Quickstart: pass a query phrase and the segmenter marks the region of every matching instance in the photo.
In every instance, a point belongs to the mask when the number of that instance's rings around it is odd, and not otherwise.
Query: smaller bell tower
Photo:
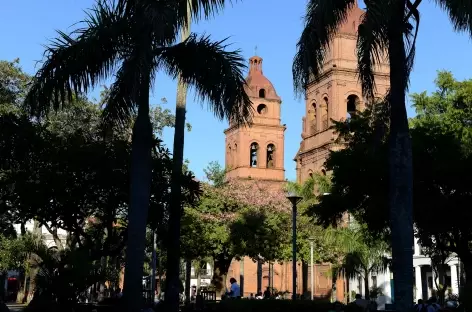
[[[231,124],[225,131],[226,154],[225,163],[227,171],[226,177],[230,179],[233,178],[254,179],[272,181],[284,181],[285,177],[284,172],[284,132],[286,128],[281,122],[281,100],[271,82],[263,75],[262,66],[262,58],[258,56],[254,56],[249,59],[249,73],[246,79],[247,84],[246,91],[252,101],[254,114],[251,125],[245,126],[239,126]]]

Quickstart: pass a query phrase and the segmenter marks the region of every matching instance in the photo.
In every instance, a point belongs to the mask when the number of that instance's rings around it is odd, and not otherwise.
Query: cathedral
[[[302,120],[302,128],[300,148],[295,156],[297,182],[302,183],[318,172],[325,174],[323,166],[330,151],[343,148],[335,143],[336,135],[330,127],[333,120],[342,120],[363,109],[368,103],[362,95],[362,89],[358,80],[356,48],[357,30],[363,11],[357,5],[350,11],[346,20],[340,27],[331,44],[322,74],[306,86],[305,101],[305,115]],[[232,124],[225,131],[225,138],[227,179],[250,179],[266,183],[275,188],[283,188],[285,181],[284,158],[284,133],[286,128],[281,121],[281,110],[282,100],[277,93],[275,87],[263,73],[263,59],[257,55],[249,58],[249,73],[247,79],[247,91],[254,106],[254,116],[250,126],[240,126]],[[255,262],[247,257],[240,260],[233,259],[227,277],[235,277],[241,285],[241,295],[246,296],[262,292],[268,287],[283,291],[292,292],[292,262],[272,263]],[[332,283],[329,264],[319,264],[314,266],[314,297],[327,297],[331,295]],[[375,73],[378,98],[383,97],[389,86],[389,77],[388,64],[380,64]],[[297,266],[297,293],[310,292],[311,270],[300,262]],[[342,301],[346,298],[347,285],[343,278],[338,278],[336,285],[336,299]]]

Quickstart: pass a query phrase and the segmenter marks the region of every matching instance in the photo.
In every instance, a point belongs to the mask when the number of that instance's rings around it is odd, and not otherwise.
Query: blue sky
[[[282,122],[288,126],[285,135],[285,160],[286,178],[293,180],[295,176],[293,157],[299,147],[301,128],[301,121],[304,111],[304,104],[302,100],[295,98],[292,86],[291,64],[295,51],[295,45],[302,28],[302,21],[306,0],[244,0],[227,7],[223,13],[210,20],[194,25],[192,31],[211,35],[212,39],[219,40],[228,37],[233,49],[241,49],[244,57],[248,58],[254,54],[254,47],[258,46],[258,55],[264,58],[263,66],[264,74],[271,80],[282,99]],[[0,11],[0,60],[10,60],[19,57],[23,68],[26,72],[34,74],[36,61],[41,60],[44,49],[42,45],[55,35],[55,29],[66,31],[72,30],[72,24],[84,18],[84,9],[93,6],[93,0],[17,0],[3,1]],[[437,70],[444,69],[452,71],[457,79],[472,78],[472,45],[468,35],[454,33],[447,17],[433,2],[425,0],[419,8],[422,12],[415,67],[411,77],[411,92],[431,91],[435,88],[433,82]],[[198,178],[203,178],[203,168],[211,161],[218,161],[224,163],[224,130],[228,123],[216,120],[205,107],[194,101],[191,93],[188,99],[188,108],[187,119],[192,125],[192,131],[186,134],[184,157],[190,160],[190,167]],[[163,75],[157,75],[150,103],[159,103],[160,98],[167,97],[169,109],[174,109],[176,83]],[[172,148],[173,133],[170,129],[164,133],[164,142]]]

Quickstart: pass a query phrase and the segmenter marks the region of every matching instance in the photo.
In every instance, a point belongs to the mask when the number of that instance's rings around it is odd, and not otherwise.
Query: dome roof
[[[247,85],[246,90],[247,94],[251,97],[265,98],[267,99],[280,100],[280,98],[277,94],[274,87],[270,81],[263,75],[262,68],[262,58],[258,56],[254,56],[249,59],[250,66],[248,77],[247,75],[246,81]]]
[[[339,32],[341,33],[353,35],[357,35],[357,33],[358,27],[361,22],[362,16],[364,14],[364,10],[360,9],[356,1],[355,5],[354,6],[348,13],[346,21],[339,27]]]

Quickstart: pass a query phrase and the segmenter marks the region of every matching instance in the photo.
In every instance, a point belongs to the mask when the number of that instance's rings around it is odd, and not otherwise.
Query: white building
[[[431,266],[431,259],[423,254],[417,239],[415,237],[413,262],[414,270],[412,273],[415,282],[414,295],[415,301],[422,299],[426,300],[433,295],[433,291],[436,290],[436,285],[434,282],[435,274]],[[369,275],[369,287],[378,287],[382,289],[383,295],[377,299],[378,307],[379,310],[384,310],[386,304],[391,304],[394,300],[394,286],[393,275],[388,268],[385,272]],[[448,268],[446,271],[446,285],[450,290],[452,294],[459,294],[458,284],[459,266],[459,261],[457,257],[451,257],[447,262]],[[360,279],[351,279],[349,282],[349,290],[360,294],[365,297],[364,282],[362,278]]]

